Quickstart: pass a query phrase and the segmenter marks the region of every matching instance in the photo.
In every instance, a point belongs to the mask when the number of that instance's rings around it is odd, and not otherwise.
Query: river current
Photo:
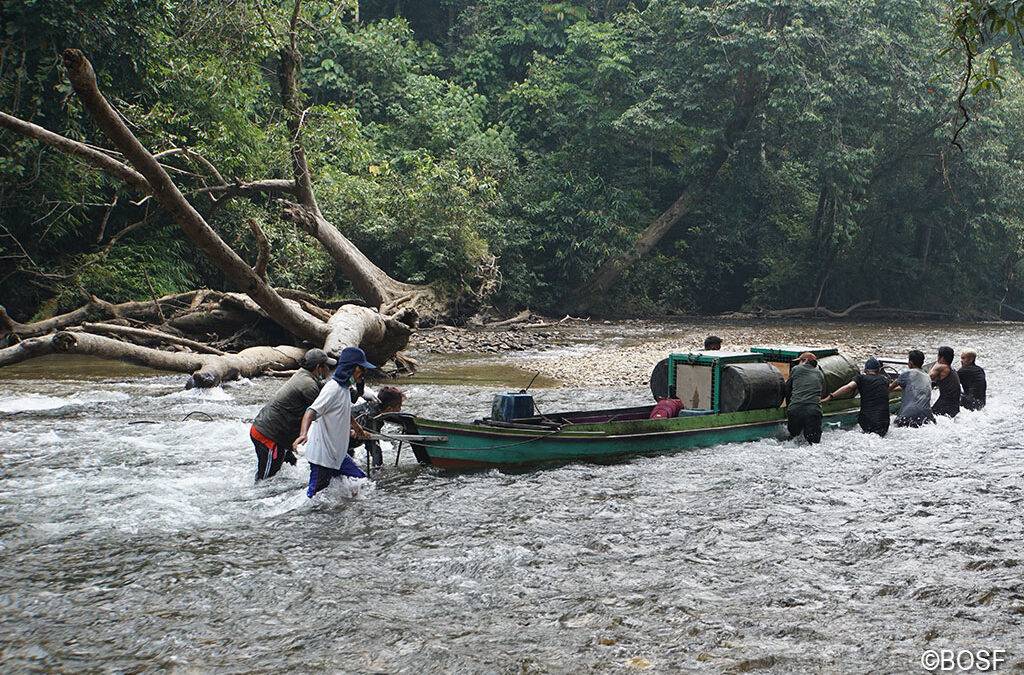
[[[768,440],[601,465],[576,464],[518,473],[449,474],[420,468],[407,450],[373,488],[350,500],[331,490],[311,501],[304,497],[305,461],[256,487],[248,423],[281,380],[242,381],[210,391],[181,391],[181,376],[126,376],[96,380],[94,371],[71,367],[39,380],[24,366],[0,378],[0,671],[339,672],[923,672],[918,659],[925,648],[1006,649],[1006,671],[1024,667],[1024,336],[1018,326],[915,326],[888,334],[892,354],[915,345],[932,354],[939,343],[976,347],[989,377],[989,407],[919,430],[895,429],[883,439],[853,431],[827,432],[819,446]],[[406,382],[409,411],[450,419],[481,417],[501,383],[441,384]],[[544,410],[644,403],[651,394],[641,386],[590,387],[577,384],[534,392]],[[850,340],[846,326],[822,326],[819,341]],[[521,356],[494,359],[505,366]]]

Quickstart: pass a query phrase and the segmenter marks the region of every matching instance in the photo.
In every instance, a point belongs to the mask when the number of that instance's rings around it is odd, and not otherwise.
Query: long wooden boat
[[[632,455],[662,454],[729,443],[752,441],[767,438],[787,438],[784,407],[654,420],[648,419],[652,405],[631,408],[550,414],[507,422],[485,419],[470,423],[449,422],[403,415],[404,433],[423,437],[410,444],[421,463],[448,470],[512,469],[529,467],[540,464],[580,461],[605,461]],[[860,398],[830,401],[823,405],[823,430],[855,426]],[[891,399],[891,410],[899,409],[899,397]]]

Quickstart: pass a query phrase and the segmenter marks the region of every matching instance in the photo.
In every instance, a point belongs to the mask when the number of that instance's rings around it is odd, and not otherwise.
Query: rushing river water
[[[248,423],[280,380],[233,383],[211,392],[180,391],[180,376],[95,378],[95,371],[59,363],[62,379],[35,379],[24,365],[0,381],[0,668],[4,671],[270,671],[451,672],[702,671],[923,672],[917,660],[924,648],[1005,648],[1008,670],[1024,667],[1024,358],[1024,336],[1016,326],[923,326],[888,332],[893,351],[917,344],[931,353],[939,343],[977,347],[989,375],[990,406],[922,430],[894,429],[885,440],[852,432],[827,432],[820,447],[769,440],[603,465],[569,465],[531,472],[452,475],[418,468],[408,450],[372,489],[353,501],[332,493],[305,499],[305,462],[254,488]],[[501,382],[468,384],[407,383],[409,411],[468,420],[483,413]],[[649,391],[631,388],[550,387],[535,392],[545,410],[645,402]],[[801,337],[851,344],[850,326],[803,329]],[[876,329],[856,328],[865,345]]]

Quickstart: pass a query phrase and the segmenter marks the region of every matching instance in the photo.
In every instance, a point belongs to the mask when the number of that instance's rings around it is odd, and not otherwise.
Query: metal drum
[[[724,413],[778,407],[783,400],[785,381],[778,369],[767,363],[739,363],[725,366],[721,372],[719,400],[719,411]]]
[[[826,393],[831,393],[854,379],[861,372],[856,364],[849,358],[841,354],[819,358],[817,363],[825,377]]]

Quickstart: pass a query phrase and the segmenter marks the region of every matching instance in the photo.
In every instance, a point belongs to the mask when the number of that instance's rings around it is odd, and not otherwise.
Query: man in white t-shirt
[[[294,448],[305,443],[305,455],[310,466],[310,477],[306,496],[311,498],[318,492],[327,487],[333,478],[341,476],[365,479],[366,475],[347,454],[351,434],[362,438],[366,433],[351,417],[351,386],[363,380],[367,371],[377,367],[367,361],[365,353],[360,348],[348,347],[339,354],[337,367],[331,380],[324,385],[316,399],[309,407],[303,416],[299,436],[294,443]]]

